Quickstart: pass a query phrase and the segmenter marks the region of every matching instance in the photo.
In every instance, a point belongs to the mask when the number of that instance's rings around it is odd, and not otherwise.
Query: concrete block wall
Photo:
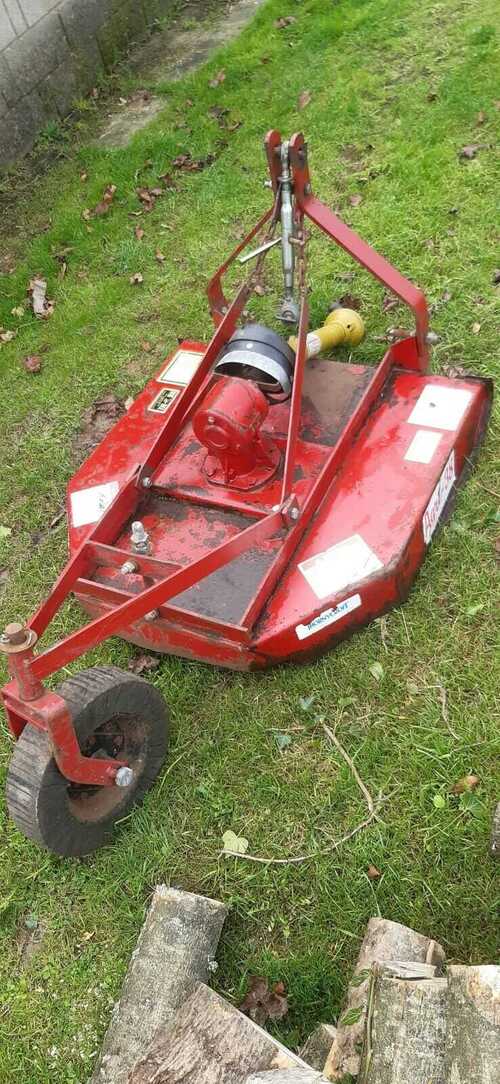
[[[111,68],[131,40],[143,37],[155,19],[167,11],[173,0],[0,0],[0,167],[10,164],[30,149],[41,129],[51,120],[64,117],[71,109],[75,100],[91,88],[99,71]]]

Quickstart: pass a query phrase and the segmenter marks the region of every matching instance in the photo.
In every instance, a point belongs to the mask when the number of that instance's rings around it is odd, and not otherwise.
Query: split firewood
[[[200,980],[208,978],[211,961],[215,953],[227,910],[219,901],[159,885],[156,889],[124,982],[121,998],[115,1009],[104,1043],[100,1059],[89,1084],[125,1084],[132,1067],[147,1050],[159,1026],[172,1021],[178,1008],[192,992]]]
[[[491,965],[475,966],[453,965],[448,968],[448,1023],[446,1065],[447,1071],[446,1082],[452,1084],[497,1084],[500,1080],[500,966]]]
[[[438,977],[402,978],[395,976],[396,967],[385,968],[374,965],[369,997],[364,1047],[358,1084],[446,1084],[445,1064],[447,989],[447,979]]]
[[[336,1036],[336,1029],[334,1025],[321,1023],[316,1027],[299,1050],[300,1057],[309,1065],[314,1069],[322,1072],[328,1055]]]
[[[360,1069],[360,1054],[363,1044],[372,965],[396,960],[434,965],[440,970],[444,963],[445,956],[442,947],[431,939],[403,925],[381,918],[371,918],[369,922],[358,958],[354,974],[348,989],[346,1004],[337,1026],[337,1033],[324,1067],[324,1075],[331,1081],[341,1081],[347,1076],[357,1076]]]
[[[311,1071],[300,1058],[289,1051],[254,1022],[205,985],[200,984],[179,1010],[171,1024],[159,1029],[145,1057],[134,1066],[127,1084],[244,1084],[251,1073],[272,1069],[298,1068]]]

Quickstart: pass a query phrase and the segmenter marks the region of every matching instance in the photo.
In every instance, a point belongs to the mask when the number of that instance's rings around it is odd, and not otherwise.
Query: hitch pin
[[[267,242],[245,255],[239,256],[239,263],[244,264],[249,261],[279,244],[281,244],[282,239],[281,236]]]

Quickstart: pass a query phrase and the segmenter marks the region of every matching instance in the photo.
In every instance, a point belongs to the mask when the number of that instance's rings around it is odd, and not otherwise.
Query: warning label
[[[429,543],[439,522],[442,513],[449,495],[456,479],[454,450],[452,451],[425,511],[422,522],[422,527],[425,544]]]

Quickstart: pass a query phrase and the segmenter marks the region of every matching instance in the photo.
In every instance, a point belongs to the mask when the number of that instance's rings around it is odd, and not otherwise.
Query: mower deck
[[[354,438],[322,502],[270,597],[265,579],[284,541],[284,528],[163,605],[155,621],[140,620],[119,633],[140,646],[243,670],[255,669],[322,651],[405,598],[453,491],[484,430],[490,397],[487,382],[472,378],[457,380],[392,369],[366,422]],[[93,617],[100,616],[174,570],[204,556],[271,511],[279,502],[290,404],[272,404],[263,427],[283,453],[279,470],[269,482],[249,491],[207,484],[204,467],[205,450],[195,437],[189,418],[156,470],[153,484],[132,518],[140,517],[151,540],[151,577],[121,572],[124,554],[133,555],[128,521],[114,544],[119,557],[109,564],[105,555],[89,579],[79,579],[74,594]],[[136,463],[144,461],[171,405],[189,378],[206,347],[186,341],[164,365],[73,478],[68,489],[69,542],[74,555],[95,523],[80,522],[92,513],[92,502],[111,485],[114,493],[125,483]],[[310,362],[305,372],[301,415],[293,487],[301,505],[373,378],[374,367],[338,363],[327,357]],[[168,375],[172,361],[176,384]]]

